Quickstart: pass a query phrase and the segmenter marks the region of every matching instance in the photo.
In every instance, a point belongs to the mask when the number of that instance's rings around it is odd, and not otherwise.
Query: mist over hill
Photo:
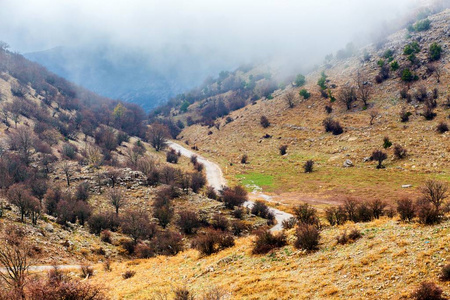
[[[236,63],[229,61],[217,60],[212,57],[197,54],[186,46],[174,48],[169,46],[162,50],[150,52],[148,50],[140,51],[106,45],[99,45],[95,47],[91,46],[65,47],[58,47],[43,51],[26,53],[25,57],[44,66],[53,72],[73,82],[104,96],[138,104],[147,111],[165,102],[170,98],[182,92],[200,84],[203,79],[224,69],[234,68]]]

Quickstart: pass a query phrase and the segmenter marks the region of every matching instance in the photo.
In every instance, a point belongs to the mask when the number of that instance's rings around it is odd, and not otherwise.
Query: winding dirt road
[[[178,152],[178,151],[184,156],[189,158],[193,155],[197,155],[197,160],[204,165],[206,173],[207,180],[209,185],[213,187],[216,191],[220,191],[226,185],[226,181],[223,175],[221,168],[216,164],[174,142],[168,141],[168,146]],[[286,212],[273,208],[269,208],[271,212],[275,215],[276,222],[278,223],[269,230],[274,231],[278,231],[282,230],[282,222],[294,216]],[[248,201],[244,203],[244,206],[250,208],[254,205],[254,201]],[[258,196],[262,198],[271,198],[270,196],[260,193]]]

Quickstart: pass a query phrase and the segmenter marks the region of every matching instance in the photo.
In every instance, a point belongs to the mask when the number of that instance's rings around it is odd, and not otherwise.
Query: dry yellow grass
[[[412,84],[410,93],[414,94],[415,90],[423,84],[430,93],[435,88],[439,89],[437,116],[433,121],[426,121],[421,114],[424,104],[408,103],[398,95],[405,86],[393,71],[391,78],[381,84],[374,83],[380,68],[375,64],[382,52],[368,46],[373,61],[361,64],[360,56],[337,62],[325,71],[331,83],[338,86],[332,90],[335,97],[343,85],[353,82],[358,70],[363,70],[374,84],[374,90],[368,109],[364,110],[360,101],[352,111],[347,111],[341,103],[322,98],[316,83],[323,68],[308,75],[305,87],[312,95],[310,99],[301,101],[298,93],[301,88],[288,87],[287,91],[291,90],[297,95],[296,106],[290,109],[284,99],[285,91],[276,91],[273,100],[262,99],[230,114],[234,121],[228,124],[222,119],[220,129],[196,125],[188,127],[182,132],[183,139],[199,147],[201,154],[219,163],[230,183],[251,182],[255,174],[269,176],[273,183],[262,182],[263,191],[279,196],[277,201],[290,205],[303,201],[329,200],[338,195],[355,195],[368,199],[376,198],[394,200],[405,194],[414,194],[417,187],[430,177],[449,180],[450,161],[449,132],[441,135],[435,131],[437,124],[447,119],[449,112],[442,105],[449,95],[448,87],[450,79],[448,58],[438,62],[443,71],[439,85],[433,75]],[[394,159],[393,147],[387,149],[388,158],[384,163],[387,169],[377,170],[374,162],[363,162],[364,158],[369,157],[374,149],[382,149],[383,139],[387,135],[394,144],[400,144],[408,150],[408,156],[403,160]],[[404,66],[403,45],[411,41],[405,38],[406,29],[390,37],[390,41],[386,47],[396,47],[395,58]],[[340,122],[346,132],[336,137],[323,131],[322,121],[329,116]],[[444,47],[450,45],[445,36],[446,24],[436,23],[431,31],[419,34],[427,37],[435,36]],[[304,175],[302,166],[307,159],[315,160],[315,172]],[[399,114],[403,107],[413,113],[408,123],[400,123]],[[261,115],[266,115],[272,125],[264,130],[259,123]],[[370,113],[376,109],[379,113],[373,125],[369,125]],[[280,156],[278,148],[283,144],[288,145],[287,156]],[[250,165],[240,165],[240,156],[248,154]],[[355,166],[351,168],[343,168],[343,161],[351,159]],[[325,105],[333,105],[333,112],[330,116],[325,112]],[[450,9],[441,14],[439,18],[449,18]],[[411,184],[413,189],[401,189],[402,184]],[[423,43],[423,49],[427,49],[431,43],[429,39]],[[419,56],[426,62],[426,54],[423,50]],[[269,139],[262,138],[266,134],[272,135]],[[423,67],[418,73],[424,73]],[[208,131],[214,132],[208,136]]]
[[[200,257],[196,250],[188,250],[174,257],[159,257],[127,263],[114,263],[111,272],[105,272],[100,264],[96,268],[96,274],[91,281],[104,287],[108,295],[113,299],[151,299],[160,294],[171,294],[176,287],[187,287],[197,295],[201,295],[212,287],[217,287],[229,294],[231,299],[325,299],[403,299],[423,280],[437,281],[442,264],[449,263],[450,222],[428,227],[400,224],[396,220],[385,219],[364,224],[347,224],[337,228],[326,228],[322,233],[322,241],[319,252],[308,254],[288,246],[267,255],[251,255],[252,237],[239,239],[234,247],[208,257]],[[345,229],[349,229],[357,227],[363,234],[363,238],[349,245],[336,245],[335,237]],[[126,280],[120,275],[129,269],[136,272],[135,276]],[[446,294],[450,296],[450,283],[439,282]],[[290,231],[290,243],[294,239]]]

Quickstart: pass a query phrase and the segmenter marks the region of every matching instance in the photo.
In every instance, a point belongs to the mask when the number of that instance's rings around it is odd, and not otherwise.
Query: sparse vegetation
[[[270,123],[267,117],[265,116],[261,116],[260,121],[261,126],[264,128],[266,128],[270,126]]]
[[[317,227],[313,225],[305,224],[303,223],[298,226],[296,232],[296,236],[295,247],[301,249],[308,251],[313,251],[318,249],[320,238],[320,233]]]

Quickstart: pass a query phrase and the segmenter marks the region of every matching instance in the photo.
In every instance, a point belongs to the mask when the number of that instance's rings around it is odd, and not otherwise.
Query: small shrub
[[[301,204],[296,207],[294,207],[294,214],[299,222],[299,223],[303,224],[316,225],[316,227],[319,223],[319,219],[317,215],[317,210],[313,207],[307,203],[303,203],[305,204]]]
[[[405,68],[401,73],[401,77],[402,81],[407,82],[411,82],[413,81],[415,77],[414,75],[409,68]]]
[[[309,160],[307,161],[306,161],[303,167],[305,173],[311,173],[313,172],[313,168],[314,162],[313,160]]]
[[[300,74],[299,73],[296,77],[295,81],[295,85],[298,87],[299,87],[303,86],[306,82],[306,79],[304,75]]]
[[[103,267],[106,272],[111,272],[112,270],[111,265],[111,261],[110,259],[106,259],[103,264]]]
[[[195,297],[191,291],[185,287],[180,287],[176,289],[174,293],[174,300],[194,300],[195,298]]]
[[[344,224],[347,219],[347,215],[345,210],[343,206],[333,206],[325,209],[325,217],[331,226]]]
[[[210,255],[223,249],[228,248],[234,246],[234,238],[229,234],[222,232],[224,231],[212,230],[207,230],[204,234],[198,235],[192,244],[193,248],[197,249],[201,254],[206,255]]]
[[[419,220],[422,224],[425,224],[430,225],[439,223],[441,220],[441,211],[432,205],[428,200],[421,198],[419,198],[416,202],[415,207],[416,213]]]
[[[356,219],[360,222],[367,222],[371,221],[374,217],[373,212],[368,202],[360,202],[356,209]]]
[[[392,61],[394,62],[391,62],[390,66],[392,71],[397,71],[399,68],[400,67],[397,61]]]
[[[408,90],[407,88],[403,88],[400,92],[400,96],[402,99],[406,99],[408,95]]]
[[[356,229],[351,230],[350,234],[348,235],[350,239],[354,241],[362,237],[361,232],[355,228]]]
[[[349,238],[347,234],[347,231],[344,231],[342,234],[337,236],[336,239],[338,244],[344,245],[348,243],[349,242]]]
[[[422,282],[418,288],[413,292],[411,296],[416,300],[445,300],[445,299],[442,295],[443,292],[441,288],[434,283],[432,282]]]
[[[402,221],[411,221],[415,216],[415,209],[414,204],[412,200],[406,197],[402,198],[397,201],[397,211]]]
[[[309,99],[311,95],[306,89],[302,89],[299,93],[299,95],[303,97],[305,100]]]
[[[73,146],[69,144],[64,144],[62,148],[62,154],[66,157],[70,159],[74,159],[76,154],[76,150],[75,150],[74,146]]]
[[[112,242],[111,235],[112,235],[110,231],[108,230],[103,230],[102,232],[101,230],[100,236],[101,240],[106,243],[110,243]]]
[[[402,159],[406,157],[407,155],[407,150],[400,145],[398,144],[397,143],[394,147],[394,156],[398,159]]]
[[[381,200],[377,199],[373,199],[369,204],[369,208],[370,206],[372,216],[376,219],[378,219],[384,214],[384,210],[387,205],[386,203]]]
[[[230,224],[227,218],[222,215],[218,214],[215,214],[212,219],[211,224],[214,229],[218,230],[227,231],[230,225]]]
[[[313,251],[318,249],[320,238],[320,233],[316,226],[311,225],[307,224],[300,224],[297,228],[296,232],[296,236],[295,247],[301,249],[309,251]]]
[[[234,236],[240,236],[246,229],[247,231],[247,227],[244,222],[237,220],[233,220],[231,224],[231,230]]]
[[[228,209],[233,209],[237,206],[241,206],[244,202],[248,200],[247,193],[247,192],[243,187],[239,186],[235,186],[234,188],[227,188],[222,192],[222,196],[221,198],[225,205]]]
[[[389,137],[385,136],[383,139],[383,148],[386,149],[391,147],[392,146],[392,142],[390,141]]]
[[[75,193],[75,196],[76,200],[87,201],[89,198],[90,194],[89,189],[89,185],[87,182],[83,182],[77,186]]]
[[[206,196],[210,199],[217,200],[218,196],[215,189],[211,186],[208,186],[206,189]]]
[[[179,157],[178,156],[175,150],[173,149],[172,149],[166,153],[166,161],[170,163],[177,164],[178,162]]]
[[[205,175],[199,172],[196,172],[191,175],[190,185],[189,185],[192,190],[194,193],[198,193],[205,185],[206,183],[206,179]]]
[[[155,256],[155,250],[151,247],[148,245],[144,243],[139,243],[135,246],[134,251],[134,255],[135,253],[136,257],[144,259],[149,258]]]
[[[183,236],[178,233],[167,230],[163,231],[157,233],[156,237],[153,241],[155,249],[158,254],[165,255],[175,255],[180,252],[184,250]]]
[[[401,123],[402,122],[404,123],[409,121],[409,117],[413,114],[412,113],[408,111],[402,110],[400,114]]]
[[[434,42],[430,46],[429,52],[430,60],[432,61],[436,61],[440,59],[441,57],[442,47],[438,44]]]
[[[279,147],[280,155],[284,155],[288,152],[287,151],[288,146],[286,145],[282,145]]]
[[[81,265],[81,277],[86,278],[92,277],[94,273],[93,267],[85,264]]]
[[[246,154],[242,155],[241,160],[241,164],[247,164],[248,162],[248,156],[249,155]]]
[[[439,133],[444,133],[448,131],[449,131],[449,129],[447,123],[443,122],[439,123],[436,129]]]
[[[331,117],[327,117],[322,123],[324,127],[326,132],[332,132],[334,135],[338,135],[344,132],[339,122],[338,121],[334,121]]]
[[[434,113],[433,108],[430,106],[426,106],[424,110],[423,115],[426,120],[432,120],[436,117],[436,113]]]
[[[237,219],[242,219],[244,215],[244,213],[245,213],[243,208],[242,207],[238,207],[233,210],[233,216]]]
[[[333,110],[334,109],[330,106],[326,105],[325,108],[325,110],[327,114],[331,114]]]
[[[270,252],[271,250],[285,246],[287,244],[286,235],[282,232],[277,234],[273,234],[268,230],[264,230],[257,232],[257,234],[252,251],[253,254],[264,254]]]
[[[260,121],[261,126],[264,128],[266,128],[270,126],[270,123],[267,117],[265,116],[261,116]]]
[[[449,264],[442,266],[441,276],[441,280],[446,281],[450,281],[450,264]]]
[[[270,211],[267,205],[262,201],[259,200],[255,202],[251,209],[251,213],[257,216],[259,216],[263,218],[267,218],[270,212]]]
[[[122,278],[124,279],[128,279],[133,277],[134,275],[135,277],[136,272],[131,270],[128,270],[122,274]]]
[[[201,226],[200,221],[200,220],[198,216],[198,213],[193,211],[180,211],[179,214],[178,218],[176,222],[177,226],[180,228],[183,233],[188,234],[192,234],[195,229]]]
[[[297,223],[297,219],[295,217],[291,217],[291,218],[284,220],[283,220],[282,224],[282,228],[288,230],[286,229],[290,229],[294,228]]]
[[[382,164],[383,161],[387,159],[387,154],[384,152],[380,150],[375,150],[374,152],[373,150],[372,156],[371,156],[373,160],[378,161],[377,169],[385,168],[384,167]]]
[[[119,226],[119,221],[116,214],[111,212],[112,213],[102,213],[94,215],[91,216],[88,221],[89,228],[91,233],[98,234],[100,234],[103,230],[108,229],[106,230],[116,231]]]

